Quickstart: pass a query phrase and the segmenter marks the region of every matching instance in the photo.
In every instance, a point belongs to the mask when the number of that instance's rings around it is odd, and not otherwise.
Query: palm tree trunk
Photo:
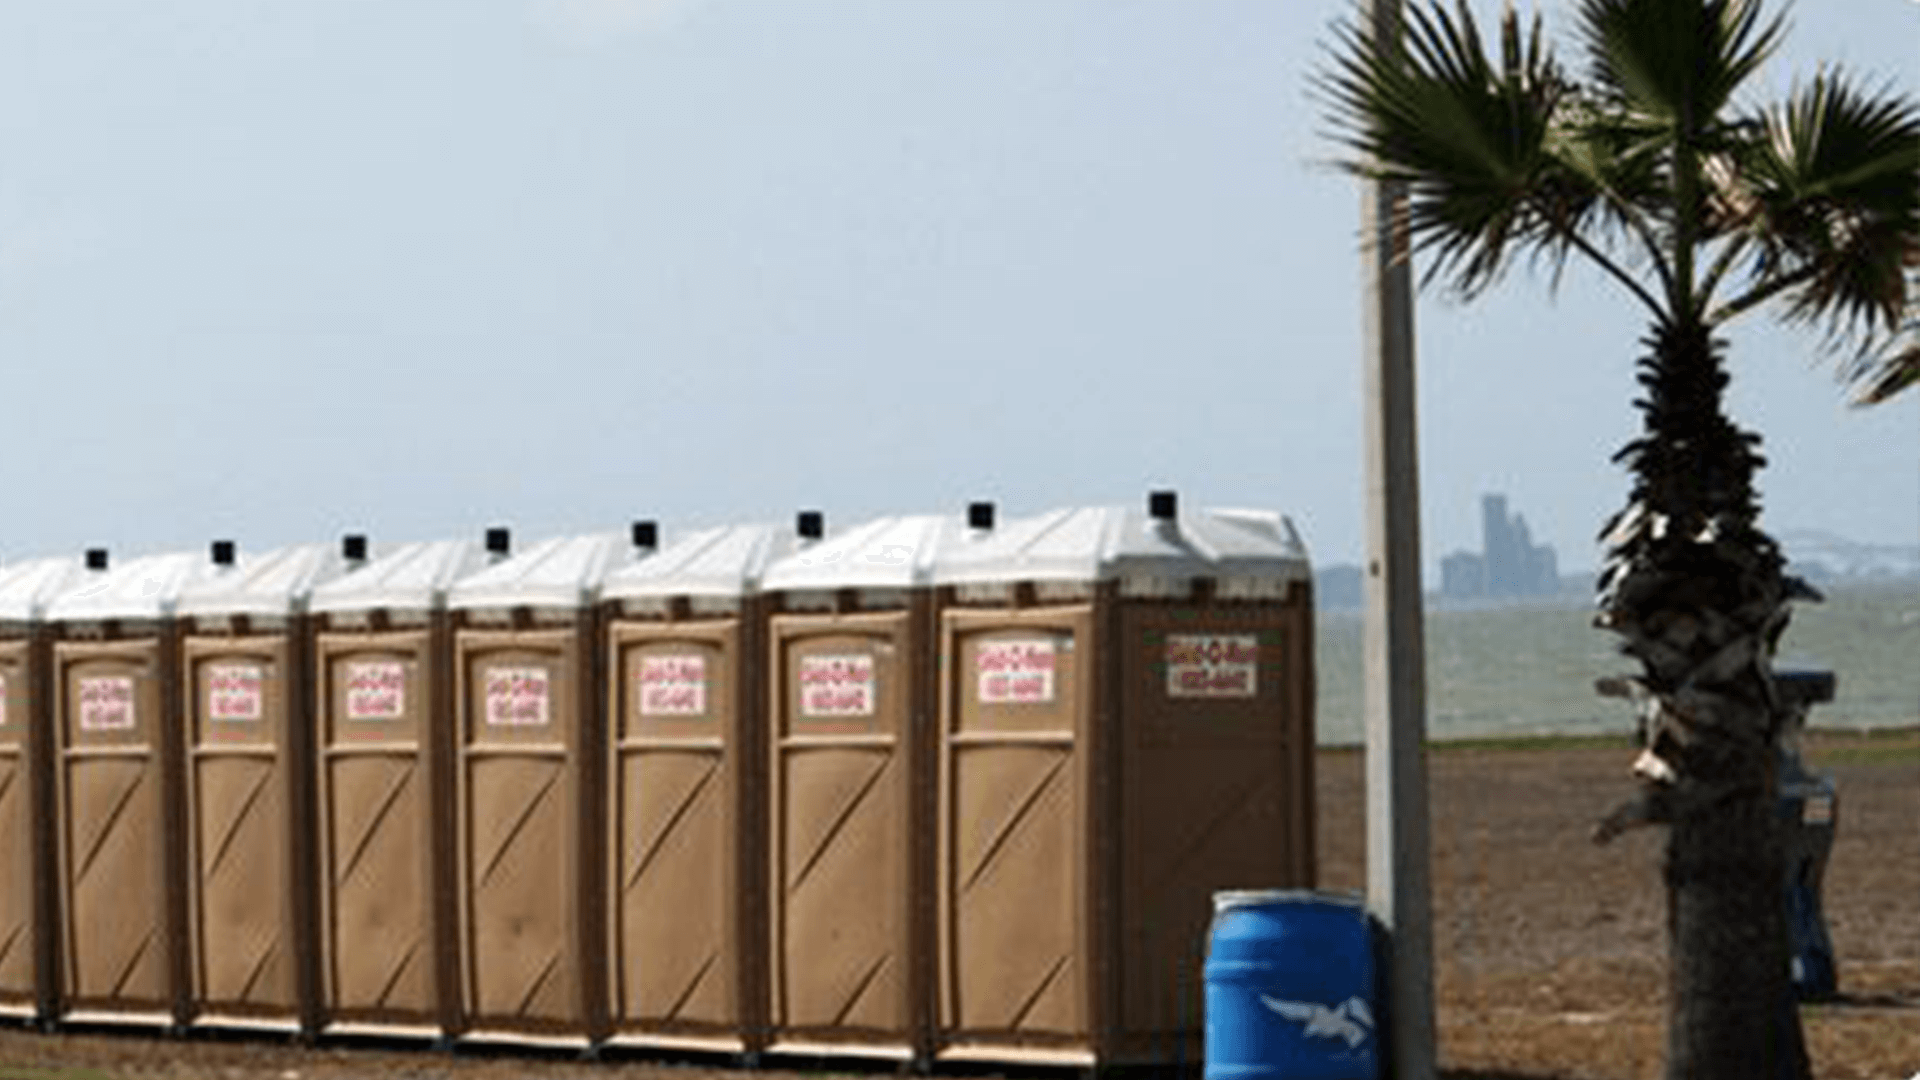
[[[1810,1074],[1790,980],[1788,930],[1783,902],[1784,836],[1774,811],[1775,740],[1784,715],[1775,697],[1769,658],[1786,622],[1793,587],[1776,544],[1758,528],[1752,477],[1762,464],[1756,436],[1738,430],[1723,413],[1722,346],[1702,326],[1658,326],[1640,363],[1646,431],[1620,454],[1636,478],[1632,501],[1603,536],[1608,548],[1597,621],[1624,637],[1623,651],[1639,660],[1643,753],[1634,768],[1648,787],[1647,802],[1670,828],[1664,871],[1669,899],[1669,1080],[1807,1080]]]
[[[1788,930],[1780,884],[1784,879],[1783,844],[1771,793],[1747,790],[1675,818],[1671,825],[1665,865],[1669,910],[1668,1080],[1711,1080],[1737,1077],[1752,1080],[1804,1080],[1811,1075],[1789,977]]]

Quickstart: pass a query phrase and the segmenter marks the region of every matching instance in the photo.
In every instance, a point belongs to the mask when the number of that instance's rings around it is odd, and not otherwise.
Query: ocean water
[[[1540,734],[1624,734],[1633,730],[1634,716],[1625,701],[1600,697],[1592,690],[1597,677],[1634,672],[1636,664],[1617,653],[1617,636],[1592,627],[1590,600],[1571,596],[1522,605],[1429,609],[1426,615],[1427,712],[1429,736],[1437,739]],[[1871,728],[1920,724],[1920,580],[1908,578],[1885,582],[1850,582],[1828,586],[1826,602],[1799,604],[1775,662],[1776,669],[1811,668],[1834,670],[1838,677],[1836,700],[1813,708],[1808,722],[1815,727]],[[1322,744],[1362,743],[1362,615],[1356,611],[1323,611],[1317,620],[1318,736]]]

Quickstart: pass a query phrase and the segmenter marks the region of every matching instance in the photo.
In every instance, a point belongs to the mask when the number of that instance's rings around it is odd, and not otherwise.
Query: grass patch
[[[1813,729],[1806,734],[1804,755],[1815,768],[1834,765],[1887,765],[1920,764],[1920,727],[1906,727],[1859,730]]]
[[[1474,751],[1505,751],[1591,749],[1623,749],[1632,747],[1631,735],[1623,734],[1584,735],[1525,735],[1480,737],[1428,742],[1429,749],[1439,752],[1467,750]]]
[[[1859,745],[1825,745],[1810,747],[1806,756],[1815,768],[1838,765],[1892,765],[1907,764],[1920,765],[1920,739],[1901,742],[1876,742]]]
[[[1438,740],[1429,739],[1425,745],[1429,751],[1440,753],[1459,751],[1509,751],[1587,749],[1618,749],[1632,747],[1631,736],[1624,734],[1541,735],[1488,736]],[[1364,744],[1341,743],[1321,745],[1317,749],[1323,753],[1358,753],[1364,751]]]
[[[1812,764],[1889,764],[1920,763],[1920,727],[1903,727],[1848,730],[1815,728],[1806,734],[1805,755]],[[1427,749],[1439,753],[1459,751],[1542,751],[1578,749],[1631,749],[1634,745],[1629,732],[1606,734],[1540,734],[1473,737],[1440,740],[1428,739]],[[1338,754],[1364,752],[1364,743],[1341,743],[1319,745],[1318,752]]]

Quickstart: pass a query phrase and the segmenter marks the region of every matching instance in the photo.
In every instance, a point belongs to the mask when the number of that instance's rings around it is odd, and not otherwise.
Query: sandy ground
[[[1660,832],[1646,829],[1599,849],[1585,839],[1593,822],[1629,792],[1624,746],[1564,745],[1548,747],[1453,747],[1430,755],[1439,1018],[1443,1067],[1454,1080],[1635,1080],[1658,1077],[1664,1036],[1664,914],[1658,875]],[[1830,1080],[1902,1080],[1920,1072],[1920,729],[1873,737],[1833,734],[1814,739],[1809,757],[1837,780],[1841,800],[1839,825],[1825,890],[1828,920],[1840,966],[1841,1000],[1803,1010],[1817,1076]],[[282,1043],[151,1039],[118,1035],[42,1034],[0,1027],[0,1080],[348,1080],[504,1080],[521,1077],[612,1080],[800,1075],[734,1072],[695,1062],[625,1061],[586,1065],[550,1057],[479,1057],[360,1048],[306,1049]],[[1361,754],[1327,750],[1319,759],[1321,886],[1358,889],[1364,868]]]
[[[1601,848],[1586,842],[1592,823],[1628,794],[1626,750],[1593,746],[1585,749],[1450,749],[1431,756],[1437,989],[1442,1061],[1467,1075],[1496,1074],[1617,1079],[1659,1077],[1664,1043],[1664,895],[1659,882],[1660,830],[1642,829]],[[1839,787],[1840,817],[1824,892],[1828,923],[1840,969],[1841,1000],[1802,1011],[1817,1077],[1902,1080],[1920,1071],[1920,731],[1873,739],[1829,735],[1813,742],[1808,756]],[[1323,755],[1320,779],[1322,885],[1359,889],[1363,880],[1360,754]]]

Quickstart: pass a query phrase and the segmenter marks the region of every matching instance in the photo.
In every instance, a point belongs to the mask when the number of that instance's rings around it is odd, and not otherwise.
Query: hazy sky
[[[97,544],[144,552],[232,536],[253,550],[362,528],[390,541],[462,534],[507,521],[528,537],[658,516],[670,529],[825,508],[832,523],[996,498],[1007,513],[1141,498],[1149,486],[1176,486],[1190,504],[1270,505],[1291,513],[1320,563],[1357,560],[1362,538],[1356,185],[1322,164],[1334,153],[1307,85],[1342,0],[0,0],[0,382],[5,394],[0,555],[10,559]],[[1572,277],[1557,300],[1524,271],[1475,307],[1425,296],[1418,320],[1426,553],[1478,545],[1478,493],[1503,490],[1569,568],[1593,565],[1592,534],[1627,490],[1609,455],[1637,429],[1630,367],[1643,326],[1636,309],[1589,274]],[[1920,394],[1870,412],[1848,409],[1813,338],[1751,317],[1735,338],[1735,412],[1768,438],[1767,524],[1894,543],[1920,542]],[[1788,49],[1768,74],[1776,91],[1826,57],[1920,94],[1920,5],[1910,0],[1820,0],[1799,5]]]

